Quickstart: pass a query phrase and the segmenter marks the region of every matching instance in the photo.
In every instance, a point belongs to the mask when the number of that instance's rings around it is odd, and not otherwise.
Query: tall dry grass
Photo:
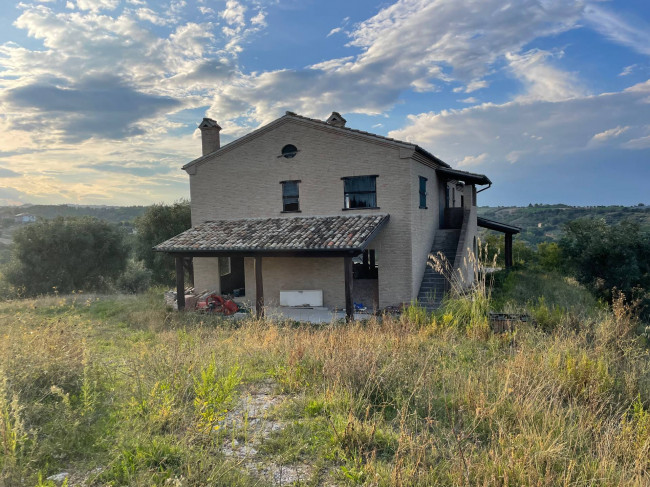
[[[293,398],[275,413],[288,425],[267,438],[258,455],[259,462],[285,462],[290,449],[292,461],[314,465],[311,482],[347,485],[643,485],[648,484],[650,436],[650,361],[647,350],[633,332],[637,318],[622,298],[616,308],[578,328],[559,325],[550,332],[525,326],[504,337],[476,331],[476,326],[461,326],[467,317],[450,308],[436,316],[377,317],[365,322],[311,326],[249,319],[237,325],[206,316],[167,312],[152,294],[139,298],[63,299],[45,301],[34,307],[24,300],[0,305],[0,485],[31,485],[59,470],[72,471],[88,485],[256,485],[257,479],[240,460],[224,457],[221,445],[240,434],[222,421],[223,415],[236,406],[238,393],[254,382],[273,380],[277,393]],[[472,320],[485,319],[482,309],[472,309]]]

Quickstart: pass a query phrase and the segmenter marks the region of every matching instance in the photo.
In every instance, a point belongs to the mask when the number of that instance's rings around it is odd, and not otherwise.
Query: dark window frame
[[[288,159],[294,158],[298,153],[299,151],[295,145],[291,144],[287,144],[282,147],[281,151],[281,155],[278,157],[282,157]]]
[[[380,209],[377,205],[377,186],[376,181],[379,175],[361,175],[359,176],[342,177],[341,179],[344,184],[344,204],[342,209],[345,211],[351,210]],[[363,178],[368,178],[368,180],[372,182],[372,189],[359,189],[345,188],[349,181],[360,180]],[[367,205],[359,205],[351,206],[352,201],[359,203],[364,201],[364,196],[368,197]],[[352,196],[356,196],[358,198],[349,198]]]
[[[301,182],[301,180],[287,180],[283,181],[280,181],[282,194],[282,209],[281,213],[300,213],[300,194],[299,185]],[[286,188],[290,187],[286,184],[289,183],[295,184],[295,194],[287,194]],[[288,205],[292,205],[292,203],[296,205],[295,209],[287,209]],[[295,202],[290,200],[295,199]]]
[[[427,183],[428,179],[422,176],[419,176],[419,209],[428,209],[427,204]]]

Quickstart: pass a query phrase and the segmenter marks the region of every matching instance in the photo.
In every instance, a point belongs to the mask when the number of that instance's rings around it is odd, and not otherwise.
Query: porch
[[[353,295],[354,271],[353,258],[363,255],[370,243],[389,220],[389,215],[374,214],[369,216],[354,215],[323,217],[296,217],[261,219],[249,219],[206,222],[190,229],[154,247],[155,251],[170,253],[176,260],[177,296],[178,310],[185,309],[184,287],[185,277],[185,261],[189,258],[242,257],[248,262],[250,277],[247,281],[247,296],[251,296],[248,287],[254,288],[254,303],[256,315],[260,317],[265,314],[265,288],[270,288],[276,294],[281,287],[276,282],[292,283],[292,279],[300,281],[296,262],[305,258],[309,263],[331,261],[331,265],[325,266],[330,277],[323,282],[324,290],[329,290],[333,284],[343,289],[345,315],[346,319],[353,319],[354,313]],[[338,279],[331,278],[335,268],[339,269]],[[273,278],[265,284],[265,271]],[[294,262],[291,267],[286,262]],[[284,261],[285,265],[277,265]]]

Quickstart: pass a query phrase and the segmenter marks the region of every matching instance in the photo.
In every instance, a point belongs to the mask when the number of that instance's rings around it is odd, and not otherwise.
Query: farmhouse
[[[491,186],[489,177],[455,169],[417,145],[346,127],[346,120],[336,111],[324,122],[287,112],[284,116],[228,144],[220,146],[220,125],[206,117],[199,126],[202,136],[202,156],[183,166],[190,178],[192,229],[156,246],[154,250],[174,254],[177,264],[179,309],[184,308],[183,285],[184,262],[193,259],[195,288],[246,296],[262,314],[264,305],[310,304],[345,310],[350,318],[356,302],[375,309],[415,300],[432,307],[438,305],[446,287],[445,278],[426,265],[429,253],[441,251],[469,286],[474,274],[467,264],[469,252],[476,252],[478,225],[505,232],[507,244],[518,228],[476,218],[477,194]]]

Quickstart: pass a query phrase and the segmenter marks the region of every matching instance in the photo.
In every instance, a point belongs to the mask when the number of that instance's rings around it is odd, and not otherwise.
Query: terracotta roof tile
[[[154,251],[171,252],[196,251],[208,252],[213,251],[279,251],[360,250],[375,236],[377,231],[388,221],[390,215],[382,214],[364,215],[326,216],[228,220],[205,222],[182,233],[154,247]]]

